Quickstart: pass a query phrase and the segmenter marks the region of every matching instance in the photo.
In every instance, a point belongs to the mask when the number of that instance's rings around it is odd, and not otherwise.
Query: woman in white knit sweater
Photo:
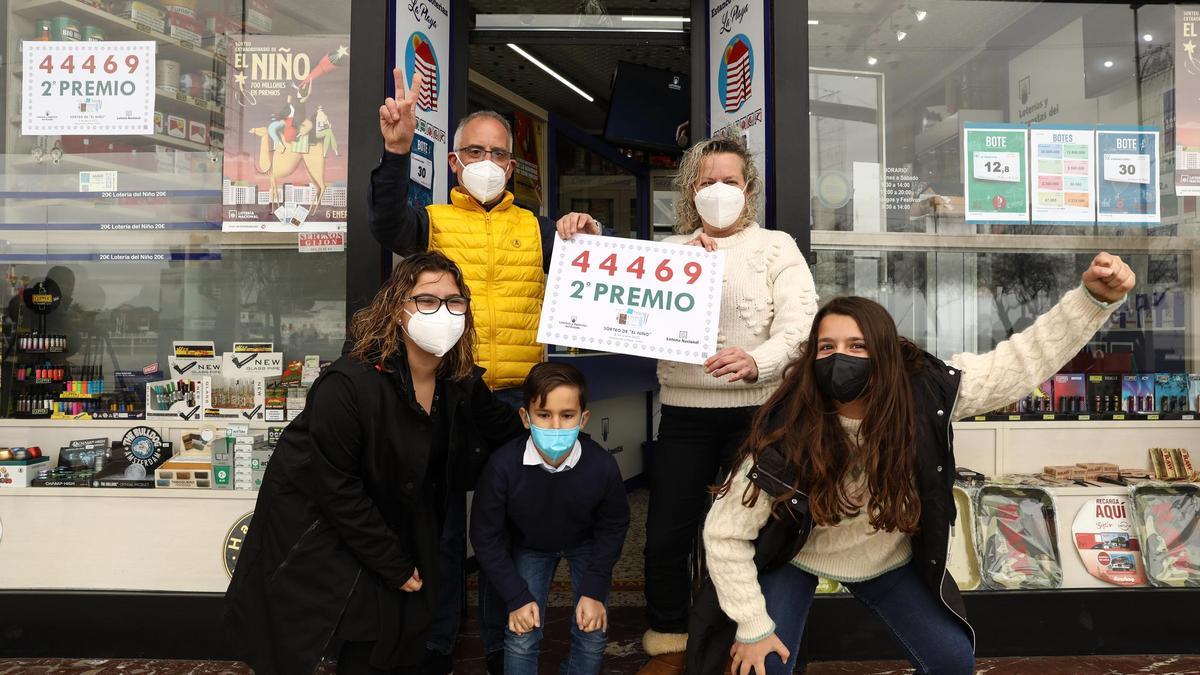
[[[756,410],[779,386],[784,366],[794,358],[819,304],[811,273],[792,236],[760,227],[755,220],[762,183],[749,152],[739,139],[722,137],[701,141],[684,155],[676,181],[679,194],[676,204],[677,232],[668,242],[701,245],[726,252],[717,351],[703,366],[659,361],[662,410],[658,439],[648,466],[650,494],[645,555],[646,600],[649,629],[643,643],[652,660],[639,672],[643,675],[676,675],[682,672],[690,604],[691,582],[688,565],[703,513],[711,498],[706,488],[728,471]]]
[[[920,673],[971,673],[974,638],[956,589],[945,568],[952,518],[953,452],[950,422],[990,411],[1026,395],[1079,352],[1106,321],[1136,281],[1132,270],[1118,257],[1100,253],[1082,276],[1082,283],[1032,325],[985,354],[961,354],[945,364],[896,335],[894,321],[882,306],[862,298],[836,298],[818,312],[803,355],[791,366],[778,392],[761,410],[739,460],[706,519],[704,537],[707,562],[721,610],[707,613],[699,600],[689,647],[689,670],[708,671],[732,653],[734,674],[790,674],[819,575],[840,581],[884,620]],[[789,515],[787,544],[774,553],[761,550],[767,530]],[[737,625],[724,637],[710,628],[728,618]]]

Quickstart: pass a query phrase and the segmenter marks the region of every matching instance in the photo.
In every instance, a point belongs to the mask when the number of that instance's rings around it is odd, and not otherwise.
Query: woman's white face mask
[[[704,222],[715,229],[722,230],[727,229],[739,220],[745,206],[745,194],[744,189],[726,183],[718,182],[697,191],[694,197],[694,203],[699,214]]]
[[[444,304],[434,314],[413,313],[406,309],[402,310],[410,317],[404,330],[417,346],[424,351],[440,358],[453,349],[465,331],[465,315],[453,315]]]

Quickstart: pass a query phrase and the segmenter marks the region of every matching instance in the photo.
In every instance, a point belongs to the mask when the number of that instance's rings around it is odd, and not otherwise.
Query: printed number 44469
[[[664,283],[669,281],[673,278],[675,273],[671,265],[672,261],[668,258],[660,261],[653,271],[655,279]],[[638,256],[623,269],[633,276],[640,281],[647,273],[645,256]],[[700,262],[690,261],[683,266],[683,274],[687,279],[686,284],[694,284],[702,276],[703,267]],[[614,277],[620,268],[617,254],[613,253],[604,258],[596,267]],[[571,265],[578,268],[582,273],[587,273],[591,267],[590,256],[590,251],[584,250],[572,261]]]

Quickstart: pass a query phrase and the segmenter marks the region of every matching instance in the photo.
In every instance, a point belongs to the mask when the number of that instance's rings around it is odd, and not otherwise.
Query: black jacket
[[[336,630],[357,583],[377,584],[381,622],[398,626],[399,634],[373,655],[371,661],[396,666],[421,658],[438,585],[437,560],[440,526],[436,506],[423,498],[433,423],[415,401],[406,363],[400,358],[390,374],[345,355],[333,363],[311,386],[304,412],[289,424],[280,438],[266,472],[253,517],[226,597],[225,624],[240,656],[260,674],[313,672]],[[439,381],[449,432],[446,480],[451,491],[471,490],[492,449],[525,431],[514,410],[494,398],[481,379],[479,369],[464,381]],[[416,567],[421,571],[424,587],[414,594],[398,591]]]
[[[926,353],[924,368],[911,376],[918,425],[916,479],[922,507],[918,533],[912,536],[913,562],[926,584],[959,619],[974,643],[974,634],[966,619],[965,607],[956,584],[946,569],[952,524],[956,515],[952,492],[954,477],[953,435],[951,417],[957,400],[961,372]],[[797,482],[795,474],[781,452],[775,448],[767,448],[749,472],[749,479],[772,498],[785,493],[792,496],[784,502],[785,511],[772,517],[760,531],[755,543],[755,563],[760,574],[776,569],[789,562],[802,549],[813,526],[802,481]],[[704,675],[723,672],[736,631],[736,625],[720,608],[712,579],[705,582],[695,600],[690,620],[686,672],[692,675]],[[800,484],[800,491],[791,487]]]

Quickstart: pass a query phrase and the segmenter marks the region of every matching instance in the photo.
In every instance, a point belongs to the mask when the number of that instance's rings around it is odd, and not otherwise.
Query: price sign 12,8
[[[1009,182],[1021,182],[1020,152],[974,152],[972,171],[974,179]]]

